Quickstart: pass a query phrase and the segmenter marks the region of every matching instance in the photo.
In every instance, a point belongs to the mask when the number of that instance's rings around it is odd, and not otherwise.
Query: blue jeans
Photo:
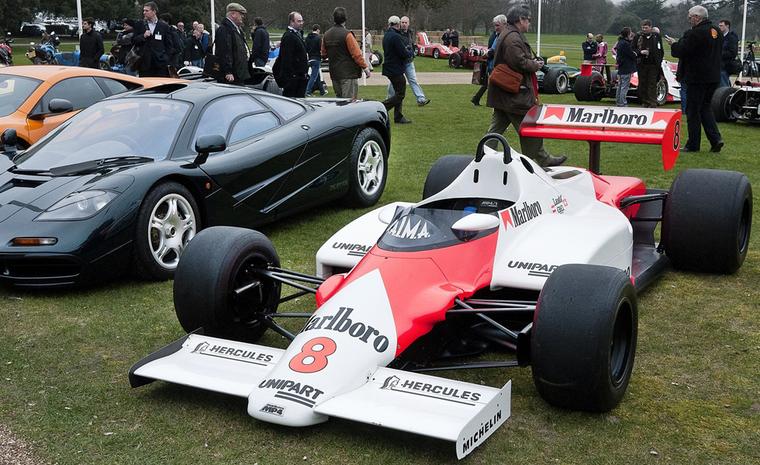
[[[680,93],[681,105],[682,113],[685,117],[686,112],[687,90],[687,86],[685,82],[681,82]]]
[[[731,86],[730,79],[729,75],[727,71],[723,69],[721,69],[720,74],[720,83],[719,87],[729,87]]]
[[[306,94],[311,94],[315,87],[318,89],[320,88],[321,75],[320,71],[321,61],[320,59],[310,59],[309,62],[311,68],[311,72],[309,80],[307,84],[306,90]]]
[[[416,72],[413,61],[406,64],[405,71],[404,75],[405,75],[409,85],[418,102],[426,100],[425,94],[416,79]],[[389,98],[393,96],[394,92],[393,88],[389,83],[387,94]]]
[[[627,106],[627,94],[630,86],[631,74],[623,74],[625,75],[618,74],[618,84],[616,92],[616,106]]]

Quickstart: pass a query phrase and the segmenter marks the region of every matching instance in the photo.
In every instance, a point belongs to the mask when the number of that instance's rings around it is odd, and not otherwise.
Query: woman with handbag
[[[487,106],[493,108],[492,120],[488,132],[502,134],[511,123],[517,132],[525,115],[533,105],[538,104],[538,89],[536,73],[544,65],[543,61],[534,55],[523,34],[528,31],[531,20],[530,10],[524,6],[517,6],[510,9],[507,15],[507,24],[500,35],[494,58],[494,68],[489,78],[487,102]],[[523,154],[530,157],[541,166],[559,166],[566,160],[565,156],[553,157],[545,151],[542,138],[529,138],[520,136],[521,149]]]

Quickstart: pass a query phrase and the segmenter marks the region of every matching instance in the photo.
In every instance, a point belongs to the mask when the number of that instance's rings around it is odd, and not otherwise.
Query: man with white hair
[[[481,85],[479,89],[471,99],[471,102],[476,106],[480,106],[480,100],[487,90],[488,86],[488,76],[494,68],[494,56],[496,47],[502,30],[506,27],[507,23],[506,15],[500,14],[493,18],[493,24],[494,30],[489,38],[488,43],[487,62],[478,64],[481,66],[480,73],[480,79]]]
[[[711,145],[711,152],[720,152],[724,144],[711,109],[711,100],[720,80],[721,58],[723,35],[708,19],[708,12],[706,8],[698,5],[689,9],[688,18],[692,28],[684,33],[679,41],[666,36],[666,40],[671,46],[671,52],[674,57],[680,58],[680,65],[683,69],[683,82],[687,83],[688,93],[686,112],[688,127],[688,140],[680,152],[698,152],[700,148],[702,126]]]
[[[388,78],[394,90],[394,94],[383,102],[387,110],[394,109],[394,121],[398,124],[405,124],[412,123],[402,114],[402,103],[404,99],[406,90],[406,81],[405,77],[406,61],[413,56],[412,48],[406,44],[400,32],[400,18],[395,15],[388,18],[388,28],[383,38],[383,46],[385,57],[382,74]]]

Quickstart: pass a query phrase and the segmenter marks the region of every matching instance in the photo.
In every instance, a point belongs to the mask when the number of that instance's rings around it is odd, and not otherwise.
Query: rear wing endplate
[[[664,110],[653,108],[637,108],[598,106],[542,104],[534,106],[525,116],[519,130],[521,137],[532,137],[587,141],[589,145],[589,171],[600,174],[600,142],[610,142],[660,145],[662,149],[662,161],[664,170],[670,170],[675,165],[680,149],[681,127],[681,110]]]

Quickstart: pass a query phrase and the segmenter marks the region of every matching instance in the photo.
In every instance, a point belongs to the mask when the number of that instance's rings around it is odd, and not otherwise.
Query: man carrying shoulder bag
[[[494,70],[490,76],[488,85],[487,106],[493,108],[492,122],[487,132],[503,134],[511,123],[517,132],[525,115],[533,105],[538,103],[538,90],[536,72],[544,65],[543,61],[535,57],[523,34],[528,31],[531,20],[530,10],[523,6],[517,6],[510,9],[507,15],[507,24],[500,34],[494,58]],[[528,138],[520,136],[521,151],[541,166],[559,166],[566,160],[565,156],[554,157],[547,153],[543,146],[543,138]],[[521,80],[519,86],[515,85],[514,76]]]

